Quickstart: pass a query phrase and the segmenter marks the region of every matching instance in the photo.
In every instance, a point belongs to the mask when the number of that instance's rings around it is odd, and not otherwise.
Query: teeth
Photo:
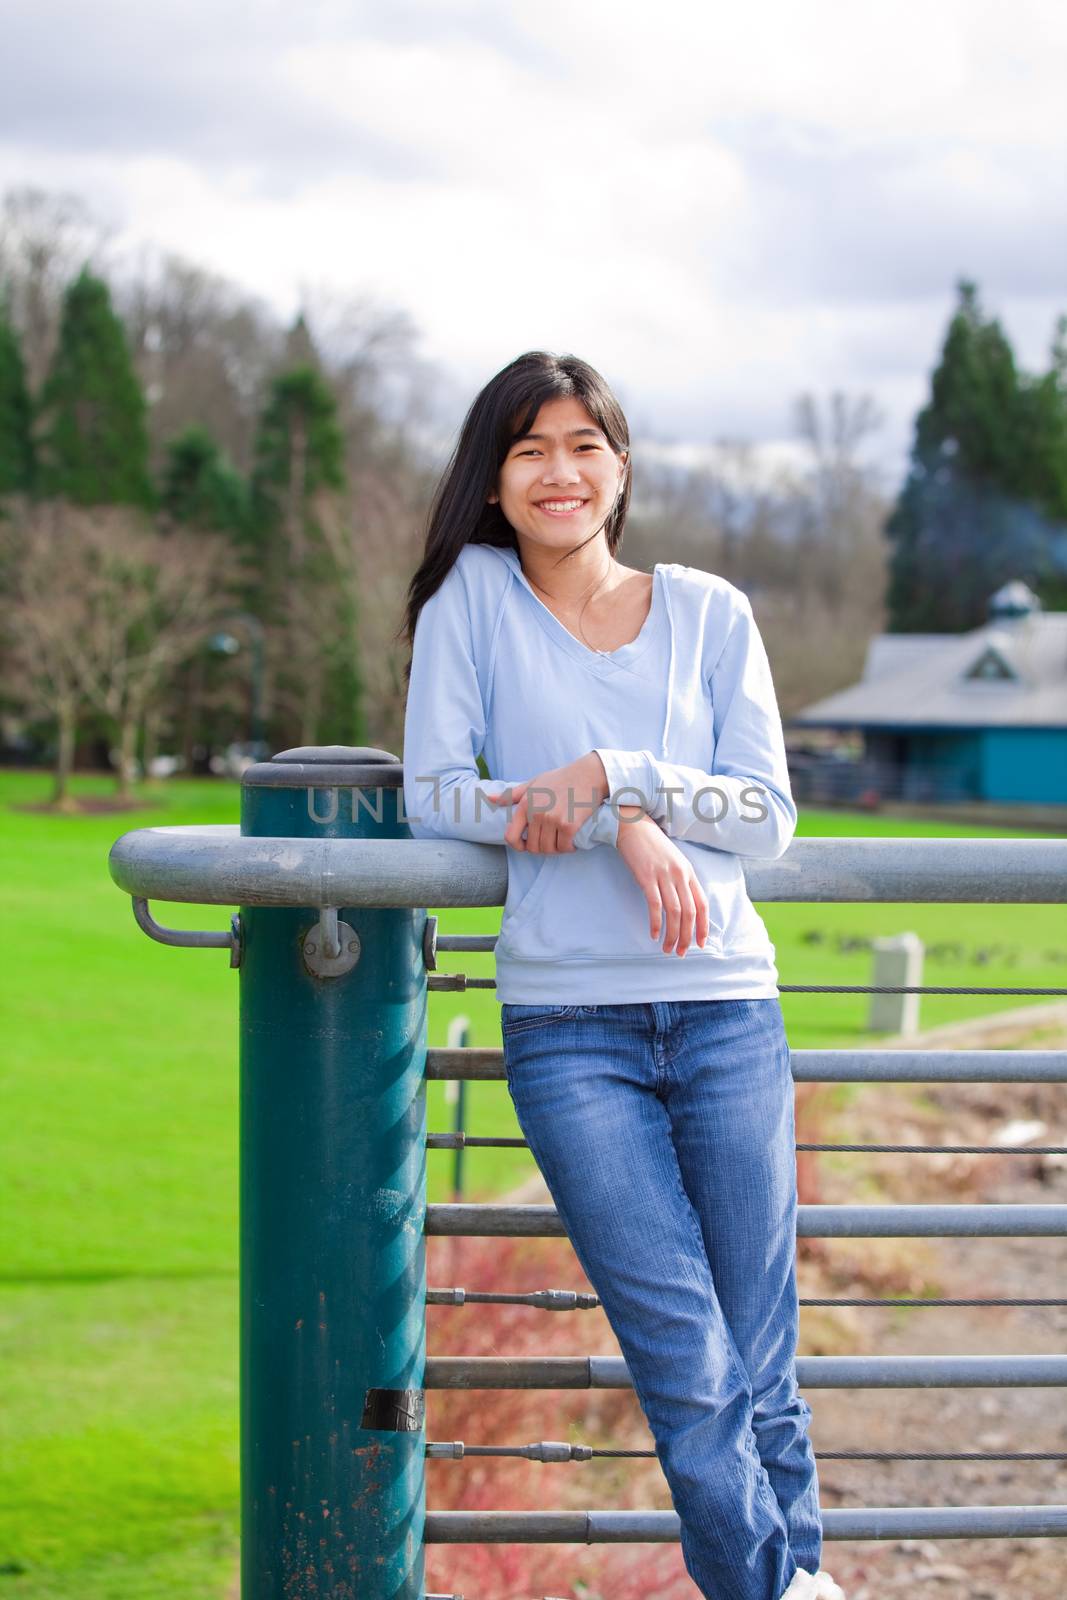
[[[575,509],[584,503],[581,499],[575,500],[555,502],[541,502],[541,509],[560,511],[567,511]]]

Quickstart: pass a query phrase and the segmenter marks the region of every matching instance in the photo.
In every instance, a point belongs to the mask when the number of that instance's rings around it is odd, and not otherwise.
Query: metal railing
[[[243,774],[241,827],[149,828],[122,835],[110,853],[111,876],[132,897],[139,926],[160,942],[228,949],[241,989],[241,1377],[243,1592],[247,1600],[282,1600],[299,1574],[307,1592],[326,1592],[341,1572],[364,1600],[413,1600],[422,1594],[425,1543],[670,1541],[678,1538],[677,1515],[658,1511],[425,1511],[424,1460],[492,1453],[559,1463],[618,1453],[556,1442],[478,1446],[425,1439],[425,1390],[628,1388],[631,1380],[623,1359],[583,1355],[547,1358],[425,1357],[425,1305],[504,1301],[569,1314],[598,1305],[597,1296],[547,1289],[512,1296],[425,1285],[426,1236],[566,1236],[553,1206],[424,1204],[425,1151],[478,1145],[523,1146],[523,1140],[426,1131],[426,1081],[503,1079],[501,1049],[426,1049],[428,992],[492,986],[494,980],[436,972],[437,953],[492,949],[492,936],[441,936],[424,907],[503,905],[508,871],[503,848],[460,841],[411,841],[402,815],[402,767],[389,752],[330,747],[285,752]],[[1067,900],[1067,840],[895,840],[798,838],[778,861],[745,860],[748,893],[762,902],[1061,903]],[[1067,1051],[794,1050],[796,1082],[1067,1082]],[[1067,1231],[1067,1205],[800,1205],[796,1232],[804,1237],[1061,1236]],[[796,1369],[800,1389],[1067,1385],[1067,1356],[800,1357]],[[827,1540],[1067,1535],[1067,1505],[834,1508],[823,1512]],[[151,916],[151,899],[240,906],[227,934],[169,931]],[[802,1300],[801,1305],[1063,1305],[1063,1300]],[[839,1452],[838,1459],[1047,1460],[1053,1456]],[[857,1151],[1010,1148],[801,1144]],[[785,991],[869,992],[860,987],[779,985]],[[964,989],[953,993],[1065,993],[1055,989]]]

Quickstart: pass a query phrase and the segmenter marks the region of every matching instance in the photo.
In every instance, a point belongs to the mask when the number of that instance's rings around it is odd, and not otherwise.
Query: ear
[[[487,495],[486,499],[488,504],[497,504],[499,501],[499,496],[494,490]]]

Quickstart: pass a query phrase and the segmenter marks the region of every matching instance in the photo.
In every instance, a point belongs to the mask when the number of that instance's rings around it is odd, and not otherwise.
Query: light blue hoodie
[[[404,803],[412,836],[502,844],[513,811],[485,799],[596,750],[604,762],[611,794],[581,825],[573,852],[532,853],[507,847],[508,889],[496,951],[497,1000],[502,1003],[608,1004],[667,1000],[777,997],[775,949],[746,891],[740,856],[776,858],[786,850],[796,826],[781,726],[767,656],[746,595],[723,578],[679,563],[655,563],[651,610],[637,638],[610,653],[588,649],[537,597],[512,549],[469,543],[419,615],[414,640],[404,739]],[[709,900],[708,944],[677,957],[651,937],[648,901],[616,847],[619,806],[643,803],[692,864]],[[493,779],[482,780],[476,762],[482,753]]]

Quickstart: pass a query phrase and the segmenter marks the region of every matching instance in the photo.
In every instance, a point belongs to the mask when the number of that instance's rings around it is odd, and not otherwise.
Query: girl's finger
[[[523,833],[527,825],[527,808],[524,799],[520,799],[516,806],[514,813],[505,832],[505,840],[513,845],[516,850],[525,851],[527,847],[527,842],[523,840]]]
[[[705,947],[710,931],[710,925],[709,908],[706,896],[698,881],[694,881],[692,885],[697,907],[696,929],[698,942],[701,948]]]
[[[486,796],[492,803],[501,804],[506,804],[519,801],[523,797],[528,786],[528,782],[521,782],[510,786],[498,795],[490,794]]]
[[[665,953],[670,953],[678,942],[680,923],[680,902],[677,892],[668,880],[662,880],[660,884],[660,894],[666,917],[667,932],[663,948]]]
[[[678,957],[683,957],[694,940],[696,916],[696,904],[690,884],[686,882],[681,891],[680,910],[680,926],[677,950]]]

